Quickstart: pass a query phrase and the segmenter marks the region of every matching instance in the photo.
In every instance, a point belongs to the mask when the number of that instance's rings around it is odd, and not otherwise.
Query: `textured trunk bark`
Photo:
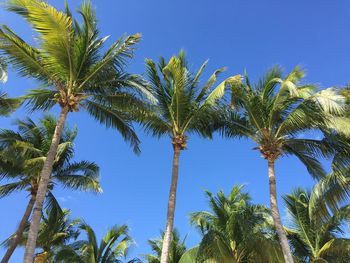
[[[51,145],[42,169],[40,176],[40,180],[36,199],[32,218],[29,231],[28,238],[26,245],[25,253],[24,258],[24,263],[32,263],[34,259],[34,256],[36,244],[42,212],[42,208],[51,174],[59,143],[61,136],[62,131],[69,111],[67,107],[63,107],[61,111],[54,133],[52,140]]]
[[[29,202],[27,206],[24,214],[22,218],[15,234],[15,236],[9,247],[6,252],[1,261],[1,263],[7,263],[15,250],[21,239],[22,238],[25,227],[28,220],[32,211],[36,199],[36,195],[35,194],[31,194],[31,197]]]
[[[269,180],[270,196],[270,200],[271,212],[274,223],[279,239],[282,250],[284,257],[285,262],[288,263],[294,263],[293,257],[290,248],[287,237],[282,224],[278,208],[277,199],[276,182],[274,165],[274,161],[268,161],[268,172]]]
[[[180,151],[181,151],[179,146],[175,145],[174,148],[174,152],[172,168],[172,176],[170,190],[168,203],[167,218],[166,228],[163,240],[162,250],[161,257],[161,263],[168,263],[169,257],[169,250],[172,238],[172,234],[174,222],[174,218],[176,202],[176,197],[178,178],[178,173],[179,161]]]

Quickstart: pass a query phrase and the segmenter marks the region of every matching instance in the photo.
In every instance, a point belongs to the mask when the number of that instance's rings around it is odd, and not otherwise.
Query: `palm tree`
[[[350,255],[350,239],[340,237],[344,234],[343,223],[349,220],[350,206],[344,206],[336,212],[326,219],[322,218],[317,215],[316,210],[310,202],[310,198],[312,193],[300,188],[298,188],[291,193],[285,196],[284,199],[291,223],[290,227],[287,231],[288,237],[292,245],[294,254],[303,262],[333,262],[344,263],[349,261]],[[318,191],[315,187],[312,191]],[[321,199],[319,204],[322,204]]]
[[[40,173],[49,149],[57,122],[57,120],[47,115],[37,124],[28,118],[23,121],[17,121],[18,131],[8,130],[0,130],[0,179],[7,179],[11,182],[0,186],[0,198],[7,196],[13,193],[25,190],[29,193],[30,199],[28,203],[15,235],[13,237],[7,251],[2,259],[2,263],[8,262],[16,247],[22,238],[23,231],[32,212],[37,195],[40,178]],[[71,162],[74,155],[74,147],[73,143],[77,133],[76,129],[72,130],[68,129],[64,129],[58,146],[58,151],[56,155],[50,180],[48,184],[48,189],[47,196],[49,205],[57,202],[52,192],[55,186],[59,184],[66,188],[77,190],[101,192],[98,173],[99,169],[97,165],[92,162],[85,161]]]
[[[178,263],[180,259],[185,252],[186,251],[185,238],[181,241],[180,239],[180,235],[176,228],[175,230],[174,228],[172,235],[172,240],[170,246],[169,260],[167,261],[170,263]],[[159,239],[152,239],[148,241],[148,243],[151,247],[153,254],[144,255],[148,263],[160,263],[161,260],[162,246],[163,241],[164,237],[164,231],[162,231],[161,234],[161,238]]]
[[[63,246],[68,242],[73,239],[74,241],[79,235],[79,230],[77,227],[80,221],[78,220],[70,220],[69,217],[70,211],[65,209],[61,210],[60,206],[54,205],[45,210],[46,214],[47,215],[43,214],[42,219],[40,225],[37,243],[37,248],[41,248],[41,251],[36,254],[34,261],[36,263],[44,263],[55,262],[54,259],[55,253]],[[29,224],[27,224],[25,229],[24,234],[21,238],[20,245],[24,246],[28,237]],[[5,245],[10,245],[12,239],[16,237],[12,236],[7,240],[5,241]]]
[[[128,249],[134,243],[128,232],[128,227],[125,225],[119,226],[115,225],[109,230],[98,244],[95,232],[93,230],[88,224],[83,222],[79,225],[79,229],[85,232],[88,240],[79,240],[77,241],[62,247],[57,253],[54,262],[96,263],[110,263],[114,262],[118,263],[127,256]],[[139,262],[139,259],[131,259],[128,263]]]
[[[18,36],[7,26],[2,26],[0,33],[0,51],[8,58],[10,63],[24,76],[36,79],[44,87],[32,90],[26,96],[28,104],[32,110],[49,110],[55,105],[60,106],[60,114],[52,141],[42,171],[27,245],[24,262],[28,263],[32,262],[43,204],[61,133],[68,114],[84,109],[95,119],[106,126],[117,129],[126,141],[130,142],[136,152],[138,152],[139,141],[132,126],[130,111],[141,105],[140,98],[145,95],[146,90],[138,76],[127,74],[125,70],[127,60],[133,57],[134,45],[141,39],[139,34],[120,38],[115,42],[103,53],[103,47],[108,37],[99,37],[95,12],[89,1],[84,2],[79,10],[82,20],[82,24],[75,20],[67,6],[65,11],[59,11],[45,1],[35,0],[9,0],[6,5],[8,10],[22,16],[36,32],[37,46],[31,46]]]
[[[0,115],[6,116],[7,115],[17,108],[20,104],[20,100],[18,99],[8,98],[7,94],[3,92],[0,92]],[[5,83],[7,80],[7,67],[5,62],[3,58],[1,56],[0,59],[0,81],[1,83]]]
[[[281,222],[277,201],[275,169],[275,161],[283,156],[294,155],[305,165],[311,175],[317,178],[326,174],[316,157],[326,157],[332,155],[334,151],[326,141],[307,138],[307,132],[331,127],[345,131],[349,130],[349,122],[342,117],[345,99],[331,88],[316,92],[314,85],[302,85],[301,80],[304,76],[304,72],[297,67],[283,79],[281,70],[275,67],[266,74],[255,86],[251,84],[247,76],[244,84],[232,86],[232,102],[231,107],[224,107],[218,121],[222,134],[227,137],[245,137],[251,139],[258,145],[255,149],[259,150],[264,158],[268,163],[268,171],[270,194],[271,213],[284,255],[285,261],[289,263],[293,261],[291,252],[286,235]]]
[[[158,65],[150,59],[146,59],[147,74],[150,81],[150,87],[154,95],[158,102],[152,106],[151,113],[147,114],[142,121],[145,129],[153,135],[158,137],[166,135],[170,137],[174,152],[173,159],[171,183],[168,203],[167,220],[163,244],[161,259],[161,263],[166,263],[168,262],[172,231],[173,229],[177,187],[180,152],[187,147],[188,133],[196,133],[210,138],[210,130],[208,125],[208,119],[213,113],[213,109],[218,99],[223,96],[227,82],[239,81],[241,77],[233,77],[225,80],[210,92],[216,81],[217,75],[225,69],[217,69],[203,86],[199,89],[199,79],[207,63],[206,61],[196,74],[192,74],[187,64],[183,50],[177,56],[173,56],[168,63],[161,57]]]
[[[206,193],[211,212],[206,211],[191,213],[190,218],[191,223],[198,229],[203,236],[196,253],[196,258],[198,262],[242,263],[243,262],[265,263],[282,262],[282,254],[272,226],[269,211],[265,206],[252,204],[249,194],[242,191],[243,186],[234,186],[229,195],[227,197],[221,190],[215,195],[207,191]]]

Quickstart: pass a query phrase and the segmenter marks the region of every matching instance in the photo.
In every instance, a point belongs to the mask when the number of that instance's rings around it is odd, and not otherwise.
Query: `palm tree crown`
[[[26,190],[33,194],[36,193],[40,179],[40,173],[47,154],[56,124],[56,119],[50,116],[46,116],[41,119],[39,124],[28,118],[22,121],[21,120],[15,121],[19,131],[7,130],[0,131],[0,151],[2,158],[0,172],[1,178],[8,178],[11,182],[0,187],[0,197],[6,196],[15,191]],[[79,190],[101,192],[99,181],[99,168],[95,163],[87,161],[72,162],[74,154],[74,140],[77,134],[77,130],[65,129],[60,141],[58,152],[55,159],[53,171],[49,185],[49,189],[48,196],[53,197],[51,191],[55,185],[60,184],[64,187]]]
[[[303,262],[348,262],[350,255],[350,239],[339,237],[344,234],[343,225],[349,218],[350,206],[343,206],[336,212],[326,219],[319,216],[316,211],[317,208],[310,203],[311,192],[298,188],[292,193],[285,196],[284,199],[291,223],[287,231],[288,237],[292,245],[295,255]],[[317,187],[312,190],[317,192]]]
[[[200,262],[218,262],[222,263],[229,262],[281,262],[281,253],[280,248],[271,224],[271,220],[268,209],[261,205],[255,205],[251,203],[250,195],[242,191],[243,186],[235,186],[227,197],[221,190],[215,195],[209,192],[206,192],[211,212],[204,211],[191,213],[190,219],[192,224],[199,230],[203,237],[198,249],[197,258]]]
[[[54,257],[57,251],[68,242],[71,240],[75,240],[80,234],[78,227],[77,227],[80,221],[79,219],[75,220],[71,220],[69,217],[70,211],[65,209],[62,210],[59,206],[52,206],[45,210],[41,220],[37,243],[37,246],[40,250],[36,253],[34,262],[37,263],[51,262],[55,262]],[[29,224],[27,224],[23,236],[20,241],[20,245],[23,246],[25,245],[28,237]],[[4,245],[9,246],[13,237],[12,236],[4,242]]]
[[[185,240],[186,242],[186,237],[182,240],[180,239],[180,235],[176,227],[173,231],[172,235],[172,239],[170,247],[169,259],[169,263],[178,263],[183,254],[185,253],[186,249]],[[160,263],[161,259],[162,245],[164,237],[164,231],[162,231],[161,234],[161,238],[159,239],[152,239],[148,241],[148,242],[151,247],[153,254],[144,255],[148,263]]]
[[[226,137],[247,137],[256,142],[263,158],[270,160],[276,160],[282,155],[295,155],[306,167],[312,176],[319,177],[325,174],[320,164],[316,157],[330,156],[335,150],[324,141],[304,138],[303,133],[328,127],[337,128],[346,120],[343,118],[345,98],[334,89],[330,88],[317,92],[314,85],[300,83],[305,73],[297,67],[283,79],[280,68],[276,67],[270,70],[254,87],[246,76],[246,83],[240,87],[232,86],[233,97],[231,109],[225,108],[222,117],[221,128]]]
[[[152,93],[157,100],[157,103],[152,105],[152,112],[145,116],[143,123],[147,131],[156,136],[160,136],[167,135],[171,137],[174,145],[178,145],[182,149],[186,148],[186,133],[196,133],[206,137],[210,136],[211,132],[208,128],[208,120],[214,113],[213,108],[216,104],[217,100],[224,95],[225,87],[230,83],[240,81],[240,76],[231,77],[223,81],[211,91],[217,80],[218,75],[226,69],[223,68],[216,70],[201,88],[199,80],[207,62],[202,65],[197,73],[193,74],[190,70],[187,63],[184,51],[180,51],[179,55],[171,57],[168,64],[162,56],[157,64],[148,58],[146,61],[147,73]]]
[[[124,70],[127,60],[133,56],[134,46],[141,39],[139,34],[121,38],[114,43],[103,53],[103,46],[109,37],[100,37],[95,13],[89,1],[84,2],[79,10],[83,23],[79,23],[73,17],[67,6],[65,12],[59,11],[44,1],[32,0],[10,0],[7,4],[7,9],[20,15],[30,24],[37,33],[36,37],[38,46],[31,46],[18,36],[9,27],[4,25],[0,30],[0,49],[14,67],[24,76],[36,79],[41,83],[43,87],[30,91],[26,97],[30,106],[34,110],[47,110],[58,104],[69,112],[73,112],[84,109],[96,119],[109,127],[117,128],[124,138],[131,143],[136,151],[138,151],[138,140],[131,126],[131,120],[127,113],[126,108],[132,107],[137,100],[136,93],[140,94],[145,91],[138,76],[127,74]]]
[[[61,248],[57,253],[55,260],[55,262],[98,263],[110,263],[114,262],[117,263],[122,262],[122,259],[126,258],[129,247],[134,243],[128,232],[128,227],[125,225],[111,227],[99,243],[98,242],[94,230],[86,223],[82,222],[79,226],[79,229],[85,232],[88,240],[79,240]],[[139,262],[139,259],[133,259],[128,263]]]

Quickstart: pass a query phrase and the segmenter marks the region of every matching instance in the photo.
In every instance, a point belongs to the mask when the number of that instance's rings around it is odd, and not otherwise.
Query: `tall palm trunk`
[[[169,251],[172,238],[172,234],[174,222],[174,218],[176,202],[176,197],[178,178],[179,163],[180,151],[181,151],[180,146],[175,144],[174,147],[174,151],[172,169],[172,176],[170,190],[168,203],[167,218],[166,228],[163,240],[161,258],[161,263],[168,263],[169,257]]]
[[[69,111],[68,107],[63,107],[60,114],[52,139],[51,145],[43,166],[40,176],[40,180],[32,218],[29,231],[24,258],[24,263],[32,263],[34,259],[34,256],[36,244],[42,212],[42,208],[43,204],[46,194],[48,185],[52,171],[54,162],[56,156],[59,143],[61,136],[62,131]]]
[[[274,165],[275,165],[274,161],[272,161],[268,160],[268,174],[269,178],[270,198],[270,203],[272,216],[276,230],[276,232],[277,232],[284,257],[285,262],[288,263],[294,263],[294,262],[288,241],[287,237],[282,224],[278,208],[277,199],[276,182]]]
[[[18,245],[23,235],[24,230],[29,218],[33,208],[36,198],[36,194],[32,193],[24,214],[17,229],[14,237],[9,247],[6,252],[1,261],[1,263],[7,263]]]

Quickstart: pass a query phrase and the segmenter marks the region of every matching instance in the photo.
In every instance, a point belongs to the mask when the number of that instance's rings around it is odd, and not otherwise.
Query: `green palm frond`
[[[132,123],[131,115],[124,111],[119,110],[107,103],[103,103],[98,99],[97,101],[89,100],[85,101],[83,106],[90,114],[94,118],[99,122],[109,128],[113,128],[117,129],[125,140],[129,142],[133,149],[135,153],[140,153],[139,144],[140,142],[133,128]]]
[[[27,182],[23,182],[19,181],[19,182],[10,183],[1,185],[0,188],[0,198],[6,197],[7,196],[13,193],[13,192],[23,190],[27,188]]]

